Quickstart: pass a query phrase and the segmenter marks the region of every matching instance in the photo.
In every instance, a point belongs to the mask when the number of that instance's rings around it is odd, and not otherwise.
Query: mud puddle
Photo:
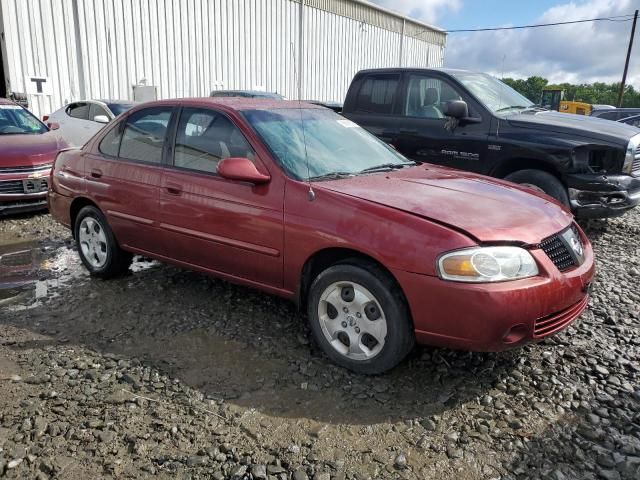
[[[13,241],[4,239],[0,244],[0,308],[16,311],[28,309],[40,306],[45,299],[50,299],[59,296],[61,291],[77,282],[85,282],[89,277],[88,272],[82,263],[75,249],[66,245],[62,246],[45,240],[29,240]],[[134,273],[155,267],[159,263],[140,257],[135,257],[131,269]]]

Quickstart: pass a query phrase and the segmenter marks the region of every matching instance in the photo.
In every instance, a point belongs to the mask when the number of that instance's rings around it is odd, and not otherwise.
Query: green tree
[[[620,86],[620,83],[613,83],[609,84],[601,82],[595,82],[591,84],[578,84],[562,83],[553,85],[549,85],[548,80],[542,77],[537,76],[533,76],[526,79],[522,79],[504,78],[503,81],[533,102],[537,104],[540,100],[543,89],[548,87],[561,88],[564,92],[564,99],[571,101],[579,101],[594,104],[616,105]],[[623,100],[623,107],[632,108],[640,108],[640,91],[635,90],[632,85],[626,85]]]

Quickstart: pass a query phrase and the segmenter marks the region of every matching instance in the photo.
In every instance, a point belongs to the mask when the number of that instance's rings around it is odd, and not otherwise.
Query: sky
[[[580,24],[521,30],[449,34],[445,51],[445,66],[485,71],[501,77],[526,78],[533,75],[543,76],[553,83],[568,82],[572,83],[619,82],[622,76],[632,22],[592,22]],[[513,26],[546,23],[631,14],[640,7],[640,0],[370,0],[380,5],[447,30]],[[627,82],[640,90],[640,21],[638,22]]]

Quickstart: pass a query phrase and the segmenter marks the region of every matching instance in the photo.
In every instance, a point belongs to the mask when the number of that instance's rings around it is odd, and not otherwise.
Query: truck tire
[[[564,185],[553,175],[545,171],[532,169],[526,169],[512,173],[505,177],[505,180],[515,183],[527,186],[540,191],[552,197],[565,206],[569,208],[570,204],[568,194]]]
[[[394,367],[404,359],[414,346],[415,338],[408,306],[396,282],[378,267],[357,260],[349,263],[338,264],[328,268],[317,276],[310,287],[308,306],[308,317],[314,339],[332,361],[357,373],[373,375],[382,373]]]

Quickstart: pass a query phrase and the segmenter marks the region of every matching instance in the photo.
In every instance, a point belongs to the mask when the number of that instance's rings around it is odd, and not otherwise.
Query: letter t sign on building
[[[25,76],[26,93],[30,95],[52,95],[52,88],[51,83],[49,77],[37,76]]]

